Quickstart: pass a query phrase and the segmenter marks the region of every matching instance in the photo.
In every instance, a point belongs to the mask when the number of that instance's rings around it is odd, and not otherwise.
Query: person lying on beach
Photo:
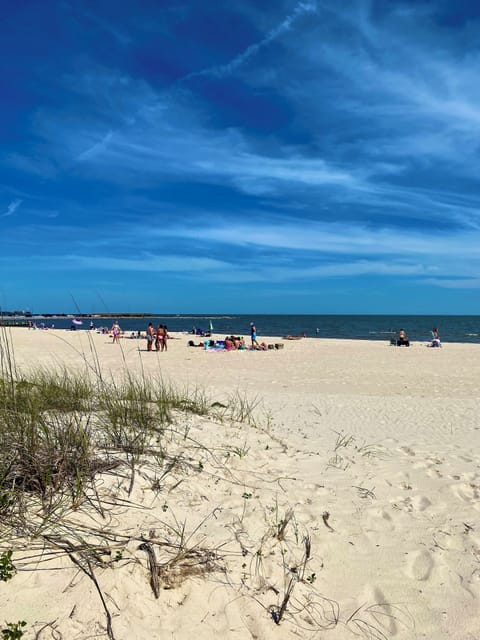
[[[251,348],[250,346],[250,350],[260,350],[264,351],[268,350],[268,345],[264,342],[259,343],[257,342],[255,346],[254,344]]]
[[[302,339],[307,336],[304,334],[300,334],[302,335],[290,335],[284,336],[284,338],[282,339],[289,340],[298,340]]]

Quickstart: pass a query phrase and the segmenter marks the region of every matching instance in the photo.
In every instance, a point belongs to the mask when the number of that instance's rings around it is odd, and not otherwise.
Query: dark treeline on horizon
[[[68,318],[72,317],[83,318],[115,318],[119,317],[128,318],[135,318],[152,317],[156,314],[148,313],[128,313],[124,312],[114,313],[79,313],[75,314],[71,313],[33,313],[29,311],[0,311],[0,317],[8,317],[31,318],[35,317],[52,318]]]

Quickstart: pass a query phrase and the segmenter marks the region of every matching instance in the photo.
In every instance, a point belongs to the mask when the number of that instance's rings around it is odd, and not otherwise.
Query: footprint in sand
[[[426,475],[432,478],[439,478],[443,477],[443,474],[436,468],[430,468],[426,471]]]
[[[478,480],[480,476],[475,472],[467,472],[462,475],[463,480],[472,484],[478,484]]]
[[[372,632],[371,637],[385,638],[397,635],[398,629],[396,621],[397,617],[397,611],[392,606],[381,589],[375,585],[366,585],[364,592],[365,602],[370,603],[364,608],[359,610],[358,621],[363,626],[371,628]]]
[[[461,483],[450,486],[452,491],[456,497],[465,502],[473,502],[477,500],[479,496],[478,486],[473,484],[464,483]]]
[[[417,551],[411,555],[409,564],[407,568],[407,575],[418,581],[424,581],[429,579],[434,566],[434,561],[431,555],[428,551]]]
[[[410,513],[415,512],[421,512],[425,510],[432,505],[431,501],[425,496],[421,495],[418,495],[401,499],[400,499],[392,504],[396,509],[401,509]]]
[[[428,508],[432,504],[430,500],[425,496],[421,495],[417,495],[412,498],[412,505],[414,510],[419,511],[423,511]]]
[[[416,455],[414,450],[407,446],[402,446],[401,448],[400,446],[400,451],[401,451],[405,453],[410,456],[414,456]]]

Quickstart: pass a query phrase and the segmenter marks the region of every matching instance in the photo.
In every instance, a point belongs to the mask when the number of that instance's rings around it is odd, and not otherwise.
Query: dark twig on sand
[[[325,525],[330,531],[334,532],[335,530],[329,525],[328,520],[330,516],[329,512],[325,511],[322,515],[322,519]]]
[[[138,549],[146,552],[147,554],[150,574],[150,584],[152,588],[155,598],[159,599],[160,587],[159,574],[158,567],[154,550],[152,545],[148,542],[144,542],[139,545]]]

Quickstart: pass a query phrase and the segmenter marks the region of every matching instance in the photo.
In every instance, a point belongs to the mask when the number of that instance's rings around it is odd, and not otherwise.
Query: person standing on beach
[[[259,346],[258,344],[257,337],[257,332],[255,324],[252,322],[250,323],[251,343],[252,347]]]
[[[163,340],[161,344],[161,351],[167,351],[167,350],[168,330],[167,325],[163,325]]]
[[[112,335],[112,343],[119,343],[119,338],[121,329],[117,321],[115,320],[113,324],[111,329]]]
[[[152,351],[153,344],[155,332],[153,325],[154,324],[150,322],[148,325],[146,332],[147,344],[147,351]]]
[[[167,329],[166,325],[158,324],[157,331],[155,341],[155,351],[165,351],[165,344],[167,336]]]

